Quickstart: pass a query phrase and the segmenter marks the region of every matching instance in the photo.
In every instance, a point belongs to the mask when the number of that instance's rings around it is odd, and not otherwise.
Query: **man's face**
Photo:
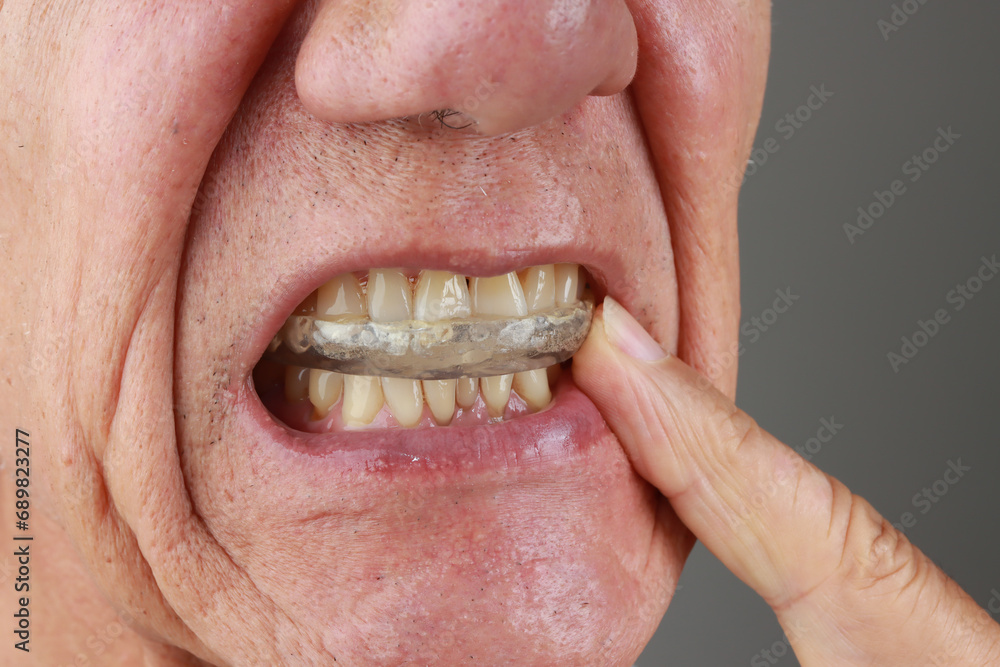
[[[44,517],[63,529],[101,590],[151,641],[169,642],[216,664],[395,664],[409,663],[631,664],[665,611],[692,539],[638,475],[593,405],[564,373],[547,408],[493,424],[303,432],[264,406],[260,358],[295,307],[335,275],[393,267],[487,277],[558,262],[581,264],[598,300],[609,293],[634,313],[665,348],[684,357],[730,392],[735,383],[736,310],[735,197],[759,111],[767,52],[766,2],[572,0],[402,3],[396,1],[75,3],[58,11],[7,0],[0,15],[3,89],[14,93],[0,115],[4,127],[3,238],[8,257],[2,309],[6,323],[4,417],[34,426]],[[450,130],[427,114],[457,108],[475,127]]]

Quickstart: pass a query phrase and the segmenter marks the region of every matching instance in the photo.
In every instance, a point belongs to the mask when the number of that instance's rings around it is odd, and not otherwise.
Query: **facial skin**
[[[277,426],[256,398],[250,375],[268,342],[297,303],[326,279],[346,271],[398,265],[488,276],[554,260],[584,264],[597,285],[632,311],[661,344],[733,393],[738,312],[734,174],[742,173],[760,112],[767,58],[768,6],[765,2],[538,1],[397,3],[384,1],[74,4],[55,10],[8,0],[0,13],[0,82],[14,97],[4,105],[0,204],[5,265],[2,423],[31,432],[33,524],[39,555],[34,564],[35,664],[70,664],[80,652],[94,661],[158,664],[461,664],[465,660],[486,664],[632,664],[664,613],[693,539],[635,471],[592,403],[568,383],[549,412],[500,424],[428,434],[400,431],[308,439]],[[457,108],[479,124],[467,130],[445,130],[421,113]],[[98,651],[86,640],[114,622],[119,612],[133,628]]]

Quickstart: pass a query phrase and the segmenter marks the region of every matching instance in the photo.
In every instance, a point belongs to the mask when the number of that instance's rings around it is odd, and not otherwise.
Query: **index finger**
[[[732,571],[761,595],[776,613],[802,663],[865,663],[922,664],[935,654],[970,664],[985,664],[1000,657],[1000,626],[871,506],[769,434],[701,376],[678,359],[665,355],[655,342],[621,306],[608,297],[596,319],[590,336],[572,362],[575,382],[593,400],[627,452],[636,470],[666,496],[683,522]]]

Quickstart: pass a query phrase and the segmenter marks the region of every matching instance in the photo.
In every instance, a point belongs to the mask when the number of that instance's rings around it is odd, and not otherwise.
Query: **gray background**
[[[958,311],[947,293],[974,276],[984,256],[1000,255],[998,178],[1000,174],[999,4],[981,0],[845,0],[819,3],[775,0],[773,16],[773,46],[768,92],[755,146],[774,136],[778,149],[747,178],[741,197],[742,321],[749,327],[771,307],[777,289],[788,288],[800,298],[753,341],[744,334],[738,402],[764,426],[790,445],[802,447],[816,434],[821,419],[833,417],[845,427],[814,454],[813,461],[863,496],[894,523],[909,511],[916,522],[905,533],[983,606],[1000,587],[998,499],[1000,476],[1000,351],[1000,276],[989,282]],[[699,544],[692,555],[674,602],[637,666],[694,665],[797,665],[770,610]],[[942,307],[950,318],[910,362],[894,371],[886,357]],[[898,178],[906,191],[865,231],[850,243],[843,225],[857,222],[859,206],[867,208]],[[961,137],[915,182],[903,171],[905,162],[932,146],[939,128],[950,128]],[[834,95],[792,134],[775,124],[807,102],[811,86],[824,86]],[[942,478],[949,460],[972,468],[931,506],[914,504],[913,496]],[[891,19],[894,4],[918,10],[886,38],[877,22]]]

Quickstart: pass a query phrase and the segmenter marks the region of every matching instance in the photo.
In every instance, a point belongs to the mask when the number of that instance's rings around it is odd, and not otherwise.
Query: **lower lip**
[[[593,403],[574,385],[570,373],[564,373],[554,390],[552,403],[541,412],[521,416],[502,423],[460,427],[440,427],[405,429],[376,429],[347,432],[310,433],[294,430],[277,420],[264,406],[251,383],[244,385],[244,394],[237,403],[244,407],[237,419],[264,436],[258,442],[271,441],[301,463],[328,465],[343,473],[353,472],[393,476],[412,474],[472,474],[504,472],[558,463],[585,453],[587,449],[607,442],[607,427]]]

